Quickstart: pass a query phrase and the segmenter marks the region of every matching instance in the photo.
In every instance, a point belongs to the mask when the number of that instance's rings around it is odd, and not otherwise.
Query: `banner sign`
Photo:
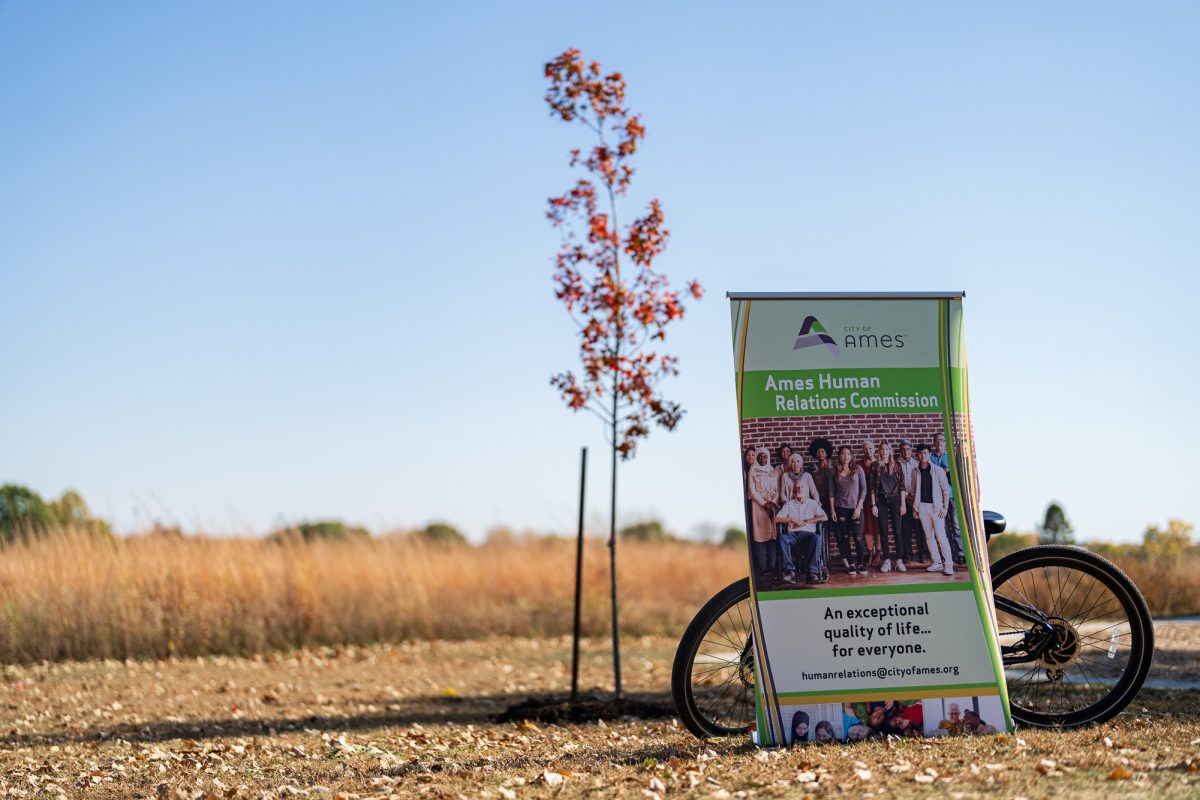
[[[962,325],[962,293],[888,294],[730,294],[751,582],[756,674],[756,741],[763,746],[896,735],[913,737],[992,733],[1012,729],[996,631],[974,453]]]

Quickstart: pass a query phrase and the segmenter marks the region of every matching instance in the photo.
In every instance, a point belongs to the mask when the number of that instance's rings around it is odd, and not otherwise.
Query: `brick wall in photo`
[[[766,447],[770,450],[772,467],[779,463],[778,447],[786,442],[804,457],[804,468],[809,471],[816,463],[808,452],[809,443],[816,437],[828,438],[836,448],[845,445],[850,446],[856,460],[861,459],[863,440],[870,439],[877,444],[884,440],[890,443],[898,454],[899,439],[906,438],[915,446],[921,443],[932,444],[934,434],[942,430],[942,413],[924,414],[838,415],[829,416],[752,418],[742,421],[742,452],[748,447]],[[965,416],[956,413],[953,418],[954,437],[959,442],[966,438],[974,454],[973,431],[965,431]],[[835,542],[830,541],[831,549],[835,556],[840,557]],[[836,460],[836,455],[831,453],[831,460]]]
[[[861,458],[863,440],[870,439],[877,443],[887,441],[895,448],[900,438],[908,438],[914,446],[922,442],[932,444],[933,435],[942,429],[942,413],[923,414],[863,415],[847,415],[808,417],[775,417],[744,420],[742,426],[742,447],[767,447],[771,452],[771,465],[778,464],[778,448],[781,443],[788,442],[804,456],[806,470],[815,463],[808,453],[809,444],[815,436],[827,438],[837,447],[848,444],[852,449],[856,459]],[[962,415],[955,415],[955,438],[961,442],[964,422]],[[968,437],[973,449],[973,435]]]

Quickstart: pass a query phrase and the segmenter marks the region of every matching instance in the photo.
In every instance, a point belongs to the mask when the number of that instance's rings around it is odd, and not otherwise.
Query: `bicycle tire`
[[[1067,712],[1045,712],[1016,703],[1010,704],[1014,720],[1024,725],[1036,727],[1075,727],[1102,722],[1112,718],[1129,704],[1143,685],[1153,656],[1153,625],[1144,599],[1133,583],[1119,568],[1100,556],[1077,547],[1046,545],[1021,550],[999,559],[991,568],[993,588],[1032,568],[1064,567],[1081,571],[1107,586],[1118,600],[1130,624],[1130,655],[1127,666],[1111,690],[1095,703]],[[697,701],[692,678],[696,658],[712,627],[741,603],[749,603],[749,578],[742,578],[732,583],[713,596],[694,617],[680,640],[672,667],[672,694],[679,717],[687,729],[700,738],[730,735],[743,732],[753,715],[753,683],[744,679],[753,677],[753,663],[747,664],[740,657],[736,669],[741,691],[750,697],[751,707],[739,726],[733,714],[712,714]],[[745,643],[732,649],[753,656],[747,619]],[[726,666],[732,671],[736,666],[730,660]]]
[[[730,584],[707,601],[688,626],[676,651],[672,669],[672,693],[679,718],[686,728],[700,739],[738,734],[745,731],[745,726],[736,719],[737,708],[746,708],[750,717],[754,714],[753,679],[753,661],[746,665],[742,655],[751,645],[749,630],[749,578],[742,578]],[[733,715],[711,714],[712,706],[697,698],[694,667],[711,630],[739,604],[746,604],[746,611],[738,617],[745,620],[746,639],[740,640],[740,630],[722,632],[717,636],[720,646],[730,645],[738,654],[736,660],[722,657],[720,651],[703,654],[719,664],[711,671],[702,675],[719,679],[718,687],[732,685],[732,691],[748,693],[748,702],[733,703]],[[730,674],[722,676],[721,668],[728,669]],[[727,691],[717,687],[716,694]],[[749,683],[745,670],[749,666]]]
[[[1072,658],[1059,665],[1042,663],[1025,671],[1036,678],[1038,669],[1046,676],[1055,666],[1062,677],[1052,683],[1062,684],[1063,702],[1068,701],[1066,686],[1078,686],[1082,692],[1096,692],[1096,699],[1076,707],[1058,709],[1038,703],[1039,693],[1026,687],[1025,677],[1006,673],[1013,719],[1030,727],[1075,727],[1107,721],[1127,707],[1144,685],[1154,654],[1154,631],[1150,612],[1140,591],[1124,572],[1105,558],[1082,548],[1062,545],[1044,545],[1017,551],[998,560],[991,568],[993,591],[1017,599],[1030,593],[1027,587],[1017,590],[1025,574],[1041,572],[1040,581],[1052,590],[1056,580],[1051,570],[1065,570],[1079,577],[1073,585],[1057,578],[1059,599],[1049,609],[1044,601],[1036,606],[1049,616],[1064,618],[1075,632]],[[1090,631],[1085,627],[1093,618],[1068,617],[1071,602],[1106,609],[1094,619],[1110,624]],[[1003,641],[1006,614],[998,613],[997,627]],[[1066,672],[1073,669],[1086,683],[1074,684]],[[1107,648],[1102,647],[1105,637],[1110,641]],[[1089,576],[1093,581],[1087,584],[1082,576]],[[1110,608],[1115,600],[1120,610]],[[1117,673],[1111,680],[1105,673]],[[1053,700],[1053,686],[1048,699]],[[1095,586],[1102,587],[1098,595]]]

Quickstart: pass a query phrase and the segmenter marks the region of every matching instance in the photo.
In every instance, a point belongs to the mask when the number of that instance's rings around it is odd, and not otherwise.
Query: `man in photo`
[[[902,544],[900,550],[901,563],[929,563],[928,552],[923,533],[914,515],[904,514],[901,519],[901,532]],[[909,492],[913,471],[917,468],[918,462],[914,455],[912,443],[903,437],[899,442],[899,456],[897,460],[902,470],[904,481],[904,503],[907,509],[914,509],[914,499]]]
[[[819,583],[817,551],[818,539],[817,524],[827,519],[826,514],[812,495],[809,481],[797,480],[792,484],[793,496],[779,511],[775,518],[780,527],[779,541],[784,583],[797,583],[797,570],[796,551],[800,551],[799,567],[807,572],[806,583]]]
[[[950,470],[950,461],[943,432],[937,432],[933,438],[931,456],[931,461],[945,470],[950,486],[948,509],[946,520],[947,536],[949,540],[955,563],[959,565],[965,564],[962,548],[961,538],[957,524],[956,509]]]
[[[930,461],[930,449],[928,445],[922,444],[917,447],[918,467],[912,473],[910,493],[916,500],[913,511],[914,515],[920,522],[924,531],[927,544],[934,563],[926,569],[930,572],[942,571],[945,576],[954,576],[954,563],[945,528],[945,524],[949,495],[949,486],[945,471]]]
[[[814,498],[818,501],[829,520],[817,524],[818,542],[818,557],[824,561],[828,552],[827,548],[828,536],[832,533],[833,505],[832,507],[833,492],[832,488],[835,471],[832,463],[833,445],[827,438],[816,437],[810,442],[809,453],[816,462],[809,473],[813,484],[816,488],[816,494]]]
[[[963,733],[964,729],[964,725],[958,703],[950,703],[947,709],[948,718],[941,720],[938,725],[938,729],[947,731],[948,735],[959,735]]]

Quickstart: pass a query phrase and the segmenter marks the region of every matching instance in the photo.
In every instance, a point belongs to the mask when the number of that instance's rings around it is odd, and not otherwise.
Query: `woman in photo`
[[[778,500],[780,507],[794,497],[794,486],[795,482],[806,478],[811,479],[802,469],[802,456],[792,450],[791,446],[785,443],[780,446],[779,450],[781,458],[785,458],[776,468],[779,483]],[[779,523],[777,519],[777,535],[783,535],[787,529],[785,524]],[[810,496],[816,498],[815,486],[813,486]]]
[[[871,703],[866,723],[871,729],[874,734],[883,734],[888,719],[885,704],[881,702]]]
[[[743,474],[744,504],[745,508],[744,511],[746,523],[749,527],[750,523],[752,508],[748,492],[749,472],[755,463],[755,447],[746,447],[743,452],[743,460],[742,464]]]
[[[756,451],[754,464],[748,472],[748,493],[751,504],[751,534],[753,562],[756,576],[768,581],[774,579],[777,566],[777,533],[773,518],[778,508],[778,481],[770,462],[769,451],[763,446]]]
[[[878,444],[877,457],[871,469],[869,504],[872,518],[878,521],[878,537],[884,558],[879,571],[886,573],[892,569],[892,556],[895,555],[895,568],[901,572],[906,572],[907,568],[901,553],[903,541],[902,520],[907,508],[904,495],[904,476],[902,468],[895,458],[892,448],[886,441]],[[890,543],[889,534],[896,544],[894,549]]]
[[[982,720],[978,712],[973,710],[968,710],[963,713],[963,720],[962,720],[964,732],[969,735],[988,735],[998,733],[998,729]]]
[[[805,483],[809,489],[808,497],[820,502],[818,489],[812,475],[803,469],[803,459],[801,453],[795,452],[790,456],[787,469],[780,474],[779,483],[779,497],[783,503],[795,496],[794,486],[797,482]],[[782,526],[779,527],[782,533]]]
[[[888,735],[915,737],[923,737],[923,708],[919,701],[906,706],[902,701],[888,701],[885,708],[886,720],[884,727],[884,733]]]
[[[876,518],[872,514],[864,513],[863,520],[864,536],[867,548],[868,558],[866,563],[870,566],[880,564],[880,536]],[[863,443],[863,457],[857,461],[867,480],[868,495],[871,487],[870,480],[876,456],[876,450],[873,440],[867,438]]]
[[[779,460],[774,469],[776,474],[779,475],[786,471],[789,467],[789,462],[794,451],[791,445],[785,442],[780,444],[777,450]]]
[[[867,574],[865,542],[863,532],[863,508],[867,495],[866,480],[863,471],[855,461],[850,447],[842,446],[839,451],[837,469],[834,477],[833,500],[838,544],[843,563],[849,575]],[[854,563],[850,559],[850,539],[854,542]]]
[[[815,730],[815,742],[822,743],[833,741],[836,739],[836,735],[835,730],[831,722],[827,720],[822,720],[817,723]]]
[[[798,710],[793,714],[791,726],[793,736],[792,743],[809,742],[809,716],[804,710]]]
[[[829,517],[833,519],[832,492],[833,478],[836,471],[832,462],[834,451],[832,443],[827,439],[818,437],[813,439],[808,450],[816,463],[810,472],[817,489],[817,498]]]

